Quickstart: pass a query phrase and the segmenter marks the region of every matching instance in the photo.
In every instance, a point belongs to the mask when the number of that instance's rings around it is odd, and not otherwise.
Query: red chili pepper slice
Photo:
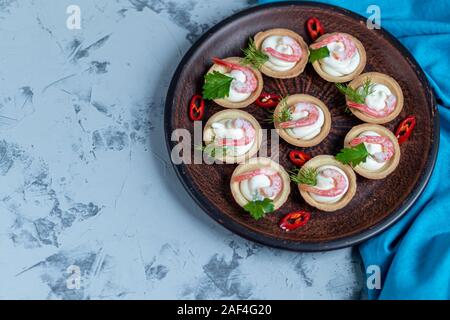
[[[414,115],[410,115],[401,122],[396,131],[396,136],[398,140],[399,144],[401,144],[407,140],[410,136],[416,124],[416,118]]]
[[[300,167],[301,166],[309,160],[311,159],[311,156],[308,154],[304,152],[297,150],[292,150],[291,152],[290,150],[289,157],[290,159],[293,164]]]
[[[269,108],[277,106],[278,104],[281,100],[281,96],[280,96],[276,94],[266,93],[262,93],[257,99],[255,102],[256,105],[263,108]]]
[[[319,37],[325,33],[324,28],[321,22],[315,17],[312,17],[307,20],[306,25],[308,33],[312,41],[314,41]]]
[[[309,212],[302,210],[294,212],[293,212],[286,215],[282,218],[279,225],[281,229],[285,230],[286,231],[292,231],[296,229],[305,225],[310,219],[311,215]]]
[[[205,104],[204,100],[201,95],[194,95],[191,100],[190,102],[189,109],[189,118],[193,121],[197,121],[202,119],[204,114]]]

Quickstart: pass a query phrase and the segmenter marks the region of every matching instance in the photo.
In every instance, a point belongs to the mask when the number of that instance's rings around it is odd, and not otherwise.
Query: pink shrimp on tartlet
[[[331,178],[333,181],[333,187],[329,189],[320,189],[314,186],[303,184],[300,185],[300,189],[320,196],[327,197],[334,197],[342,195],[347,190],[348,186],[348,182],[346,178],[342,173],[337,170],[330,168],[328,168],[318,173],[326,178]]]
[[[231,70],[236,70],[242,72],[245,76],[245,80],[244,82],[234,79],[231,85],[236,92],[243,93],[250,93],[256,90],[257,86],[258,86],[258,82],[254,73],[249,67],[246,67],[239,64],[227,61],[217,58],[213,58],[213,61],[215,64],[223,66]]]
[[[300,60],[302,56],[302,50],[300,46],[295,40],[290,37],[284,36],[283,38],[282,36],[283,45],[284,45],[290,48],[292,52],[292,54],[283,53],[278,51],[273,48],[269,47],[263,50],[267,53],[274,57],[287,62],[296,62]]]
[[[291,120],[279,123],[280,128],[286,129],[291,128],[302,127],[311,125],[317,122],[319,118],[319,112],[316,106],[310,103],[300,102],[291,107],[291,111],[293,115],[297,113],[306,112],[307,114],[306,116],[296,120]]]
[[[271,183],[270,186],[261,188],[260,189],[261,194],[269,198],[273,198],[282,190],[283,186],[282,178],[277,171],[270,168],[258,168],[258,169],[248,172],[242,174],[234,177],[233,180],[237,182],[241,182],[242,181],[247,180],[260,175],[264,175],[268,177]]]
[[[348,107],[356,109],[373,117],[378,118],[383,118],[389,115],[394,111],[396,104],[396,98],[394,95],[390,95],[386,100],[385,107],[379,110],[376,110],[369,107],[365,104],[361,104],[350,101],[347,102]]]
[[[393,157],[395,151],[393,142],[389,138],[382,136],[362,136],[353,139],[350,143],[350,146],[354,147],[362,143],[378,144],[382,146],[382,151],[375,153],[371,155],[376,162],[382,163],[387,161]]]
[[[342,53],[338,53],[335,51],[332,52],[334,58],[338,60],[345,60],[353,57],[357,50],[355,43],[346,35],[341,33],[338,33],[325,37],[321,40],[310,45],[312,49],[318,49],[328,45],[329,44],[335,42],[342,43],[344,47],[344,51]]]
[[[256,136],[256,131],[254,127],[253,127],[251,123],[243,119],[238,118],[234,120],[233,119],[233,124],[234,128],[243,130],[243,136],[239,139],[234,139],[226,138],[218,139],[217,144],[220,146],[243,146],[247,145],[253,141],[255,141],[254,140]]]

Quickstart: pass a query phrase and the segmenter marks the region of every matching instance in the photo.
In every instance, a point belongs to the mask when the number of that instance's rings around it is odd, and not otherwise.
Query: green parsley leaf
[[[304,184],[314,186],[317,184],[317,170],[314,168],[303,167],[300,169],[295,169],[289,172],[291,181],[292,181],[297,184]]]
[[[260,220],[259,219],[264,217],[267,213],[270,213],[274,211],[274,205],[272,200],[267,198],[263,199],[265,200],[256,200],[248,202],[244,207],[243,207],[245,211],[249,212],[252,217],[256,220]]]
[[[358,88],[359,89],[354,89],[350,86],[339,83],[335,84],[338,90],[347,97],[350,101],[361,104],[364,104],[365,102],[366,97],[373,92],[371,79],[367,78],[364,82],[362,87]]]
[[[322,59],[326,57],[329,57],[330,53],[328,48],[325,46],[318,49],[310,49],[309,62],[312,63],[318,60]]]
[[[202,94],[204,99],[210,100],[228,97],[231,85],[233,78],[216,71],[205,74],[205,81],[203,86],[203,90]]]
[[[260,69],[263,64],[269,60],[269,56],[267,55],[262,51],[256,48],[253,38],[249,38],[249,43],[247,48],[243,49],[242,50],[245,56],[243,60],[243,64],[247,65],[250,64],[254,66],[255,68]]]
[[[369,156],[370,155],[365,146],[363,142],[357,145],[358,146],[344,148],[337,154],[335,158],[339,161],[344,164],[352,164],[350,165],[354,167],[356,166],[360,163],[365,161],[368,155]]]

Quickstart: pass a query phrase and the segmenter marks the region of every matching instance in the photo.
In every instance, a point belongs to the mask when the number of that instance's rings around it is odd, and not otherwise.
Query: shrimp
[[[305,191],[316,194],[320,196],[329,197],[335,197],[343,194],[346,190],[348,186],[347,180],[343,174],[337,170],[330,168],[328,168],[318,173],[327,178],[332,178],[334,185],[332,188],[323,190],[316,187],[304,184],[300,184],[300,188]]]
[[[262,188],[260,188],[260,193],[265,196],[269,198],[275,197],[281,190],[283,186],[282,180],[279,174],[276,170],[269,168],[261,168],[242,174],[233,178],[234,181],[239,182],[250,179],[256,176],[260,175],[264,175],[268,177],[271,182],[270,186]]]
[[[242,72],[245,76],[245,82],[238,81],[237,78],[233,80],[232,84],[231,84],[234,90],[240,93],[250,93],[256,90],[258,82],[253,71],[250,68],[239,65],[239,64],[227,61],[217,58],[213,58],[214,63],[225,67],[232,70],[236,70]]]
[[[353,139],[350,143],[350,146],[354,147],[355,146],[364,143],[380,144],[382,147],[382,151],[375,153],[371,155],[376,162],[382,163],[387,161],[393,157],[394,153],[394,145],[392,141],[388,138],[383,136],[362,136]]]
[[[351,108],[353,108],[359,110],[364,113],[365,113],[370,116],[377,118],[381,118],[386,116],[390,114],[394,111],[396,103],[396,98],[394,95],[390,95],[386,100],[385,106],[384,108],[379,110],[375,110],[370,108],[366,105],[364,104],[360,104],[350,101],[347,102],[347,105]]]
[[[302,127],[311,125],[318,121],[319,117],[319,112],[313,104],[309,103],[305,103],[301,102],[294,105],[290,110],[294,113],[308,112],[306,116],[296,120],[291,120],[279,123],[279,127],[284,129],[291,128]]]
[[[277,174],[269,176],[268,176],[271,182],[271,184],[269,187],[261,188],[261,193],[265,196],[269,198],[275,197],[282,189],[283,185],[282,179],[278,173]]]
[[[292,52],[292,54],[288,54],[280,52],[270,47],[266,48],[265,51],[272,56],[281,60],[288,62],[296,62],[300,60],[302,56],[302,51],[300,46],[295,40],[290,37],[285,36],[281,38],[283,46],[285,46],[291,48]]]
[[[221,146],[243,146],[247,145],[253,141],[256,135],[256,133],[255,129],[250,122],[247,121],[243,119],[238,118],[233,121],[233,124],[234,128],[238,128],[243,130],[244,133],[242,138],[238,139],[223,138],[218,140],[218,145]]]
[[[352,40],[346,35],[339,33],[325,37],[323,40],[313,43],[311,46],[312,49],[318,49],[327,45],[334,42],[338,42],[343,44],[344,48],[344,54],[338,51],[332,51],[331,53],[335,59],[342,61],[350,58],[354,55],[357,50],[357,48]]]

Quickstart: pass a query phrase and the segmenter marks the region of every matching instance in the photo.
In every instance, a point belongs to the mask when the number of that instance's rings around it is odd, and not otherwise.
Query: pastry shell
[[[357,185],[356,180],[356,176],[353,170],[349,165],[345,165],[338,161],[332,156],[328,155],[320,155],[313,158],[304,164],[303,168],[318,168],[322,166],[328,165],[332,165],[337,167],[344,171],[348,178],[349,184],[348,190],[344,196],[338,201],[334,203],[324,203],[316,201],[308,192],[300,189],[300,185],[298,185],[299,190],[301,195],[306,202],[310,205],[324,211],[330,212],[338,210],[344,207],[351,201],[354,196],[356,192]]]
[[[280,137],[290,144],[301,147],[309,147],[317,145],[327,137],[331,128],[331,116],[329,111],[326,105],[320,100],[312,96],[305,94],[296,94],[288,96],[287,101],[288,106],[291,106],[299,102],[309,102],[319,107],[323,111],[324,117],[324,123],[319,134],[315,137],[308,140],[304,140],[293,137],[290,135],[283,129],[279,127],[279,122],[275,121],[274,124],[276,130]],[[274,116],[280,113],[283,106],[280,102],[277,106],[274,111]]]
[[[387,116],[383,118],[376,118],[366,114],[363,112],[354,108],[349,108],[352,113],[361,120],[365,122],[377,124],[381,124],[389,122],[395,119],[399,115],[403,108],[404,102],[404,98],[402,90],[400,86],[396,80],[389,76],[381,73],[375,72],[369,72],[360,75],[349,83],[349,86],[354,89],[355,89],[361,86],[368,77],[372,82],[378,84],[382,84],[389,88],[389,89],[396,97],[396,104],[395,108],[393,112]]]
[[[240,102],[231,102],[224,98],[217,99],[212,100],[219,105],[225,108],[235,109],[242,108],[246,107],[254,102],[260,95],[263,89],[263,79],[260,71],[254,68],[247,64],[246,67],[250,68],[254,73],[258,83],[255,90],[247,99]],[[207,73],[209,73],[214,71],[218,71],[222,73],[227,73],[228,69],[222,65],[213,64]],[[243,58],[237,57],[231,57],[223,59],[223,60],[235,63],[241,64]]]
[[[260,124],[258,122],[253,116],[246,112],[241,110],[232,110],[223,110],[216,113],[210,117],[204,127],[203,132],[203,140],[207,146],[209,144],[212,142],[211,137],[211,127],[212,123],[220,121],[226,119],[233,119],[240,118],[249,121],[255,129],[256,133],[255,141],[253,145],[248,152],[239,156],[227,155],[214,157],[218,160],[230,164],[235,163],[239,163],[251,158],[257,153],[261,146],[263,136]]]
[[[354,167],[353,170],[360,175],[366,178],[371,179],[383,179],[394,171],[397,167],[400,161],[401,153],[397,138],[395,136],[391,131],[384,127],[379,125],[373,124],[363,124],[354,127],[348,132],[345,138],[344,143],[344,147],[349,147],[350,141],[359,136],[362,132],[369,131],[373,131],[381,135],[389,138],[393,142],[394,146],[394,155],[383,167],[376,171],[370,171],[363,168],[359,166]]]
[[[262,44],[267,37],[272,36],[288,36],[295,40],[300,46],[303,54],[301,58],[292,69],[284,71],[277,71],[270,68],[264,65],[261,66],[260,71],[267,76],[274,78],[284,79],[296,77],[301,74],[304,70],[309,58],[309,50],[308,46],[300,35],[296,33],[291,30],[282,28],[274,28],[276,29],[271,29],[257,33],[254,37],[254,42],[257,49],[261,49]]]
[[[233,178],[244,173],[255,170],[259,168],[269,167],[279,172],[281,178],[283,182],[283,187],[279,194],[274,198],[273,202],[274,206],[274,210],[276,210],[282,206],[287,200],[290,193],[290,178],[288,174],[284,168],[280,165],[274,161],[269,158],[261,157],[253,158],[248,161],[237,166],[232,175],[230,182],[230,188],[233,196],[236,202],[242,207],[246,205],[249,201],[243,196],[240,190],[240,182],[233,181]]]
[[[360,62],[356,69],[352,73],[342,76],[333,76],[327,73],[322,69],[319,61],[318,60],[312,63],[313,67],[320,77],[329,82],[342,83],[350,81],[359,75],[364,70],[366,63],[366,52],[364,47],[360,41],[356,38],[349,34],[340,32],[335,32],[333,33],[329,33],[325,34],[318,38],[315,42],[318,42],[329,36],[336,34],[343,34],[348,36],[355,44],[359,53],[360,57]]]

